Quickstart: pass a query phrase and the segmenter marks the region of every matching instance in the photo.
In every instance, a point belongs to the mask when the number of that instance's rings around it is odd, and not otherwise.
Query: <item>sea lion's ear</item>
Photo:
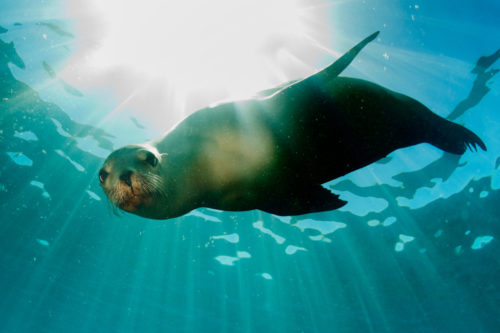
[[[159,153],[158,156],[158,161],[161,163],[163,159],[163,158],[167,157],[168,154],[166,153]]]

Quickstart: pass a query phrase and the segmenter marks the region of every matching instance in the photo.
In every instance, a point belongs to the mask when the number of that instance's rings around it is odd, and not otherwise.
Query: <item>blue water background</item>
[[[51,75],[49,68],[61,69],[72,53],[73,28],[59,1],[42,2],[2,0],[0,7],[0,188],[0,332],[498,332],[500,328],[500,191],[500,85],[493,74],[483,84],[490,89],[476,104],[465,108],[455,121],[479,133],[489,150],[455,158],[425,144],[393,153],[387,159],[326,185],[350,203],[342,210],[282,219],[259,211],[236,213],[200,209],[176,220],[152,221],[129,215],[114,216],[98,184],[97,173],[106,154],[118,146],[146,135],[131,120],[123,121],[123,137],[112,136],[97,125],[118,102],[98,92],[86,94]],[[383,40],[368,47],[361,60],[343,74],[365,78],[414,97],[445,118],[471,96],[478,96],[473,83],[500,66],[500,60],[483,68],[482,74],[472,72],[481,56],[493,55],[500,47],[500,3],[496,1],[418,1],[418,11],[413,2],[365,1],[336,2],[329,14],[337,50],[345,50],[374,30],[382,30]],[[333,60],[327,53],[323,63],[314,64],[320,68]]]

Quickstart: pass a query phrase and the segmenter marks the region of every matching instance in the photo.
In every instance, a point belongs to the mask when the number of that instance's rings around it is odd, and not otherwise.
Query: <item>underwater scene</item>
[[[129,0],[1,0],[0,5],[0,332],[500,332],[500,74],[500,2],[493,0],[462,1],[296,0],[145,0],[140,2]],[[222,209],[206,204],[170,219],[150,219],[126,212],[115,196],[108,200],[103,173],[106,158],[119,147],[157,139],[196,111],[226,101],[272,96],[329,66],[345,54],[354,57],[338,71],[340,76],[365,80],[413,98],[440,116],[477,134],[487,150],[466,141],[464,153],[451,153],[423,141],[397,149],[372,163],[324,183],[322,187],[347,203],[337,208],[293,214],[272,214],[263,209]],[[425,129],[408,117],[397,118],[382,134],[369,126],[322,147],[331,160],[344,161],[343,149],[367,132],[369,141],[403,127],[411,134]],[[285,164],[273,177],[302,191]],[[347,51],[378,30],[375,39],[354,55]],[[173,182],[189,181],[190,171],[168,175]],[[212,167],[225,177],[230,169],[223,159]],[[247,141],[260,140],[263,132],[250,130]],[[270,188],[259,195],[264,203],[278,189]],[[143,158],[154,167],[164,160]],[[343,126],[335,124],[331,130],[346,133]],[[386,126],[374,116],[372,126]],[[352,155],[369,153],[362,146]],[[307,192],[298,195],[314,202]],[[185,195],[182,185],[176,195]],[[263,161],[273,155],[265,151]]]

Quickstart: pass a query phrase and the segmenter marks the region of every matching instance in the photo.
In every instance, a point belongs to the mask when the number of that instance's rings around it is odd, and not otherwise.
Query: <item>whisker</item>
[[[159,176],[155,174],[149,172],[146,176],[140,177],[139,181],[144,190],[144,192],[148,194],[153,196],[155,198],[162,197],[166,197],[166,193],[165,188],[163,185],[163,179]]]

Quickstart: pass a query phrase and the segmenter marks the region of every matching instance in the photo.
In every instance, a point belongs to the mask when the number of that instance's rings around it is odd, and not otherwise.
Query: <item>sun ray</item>
[[[78,30],[90,30],[89,20],[82,19],[89,15],[104,28],[98,33],[87,33],[86,36],[95,36],[95,40],[86,42],[91,48],[81,49],[72,58],[85,61],[90,72],[105,73],[117,68],[134,73],[144,79],[163,77],[180,89],[190,91],[219,89],[233,95],[247,94],[275,83],[275,78],[269,72],[269,67],[280,67],[278,54],[283,49],[307,49],[311,43],[316,47],[322,44],[314,37],[304,38],[314,30],[309,23],[318,21],[316,14],[320,4],[312,6],[300,0],[246,1],[217,0],[209,2],[200,0],[170,1],[148,0],[139,2],[110,0],[105,2],[94,0],[85,2],[73,0],[69,10],[76,19]],[[321,47],[317,52],[325,52]]]

